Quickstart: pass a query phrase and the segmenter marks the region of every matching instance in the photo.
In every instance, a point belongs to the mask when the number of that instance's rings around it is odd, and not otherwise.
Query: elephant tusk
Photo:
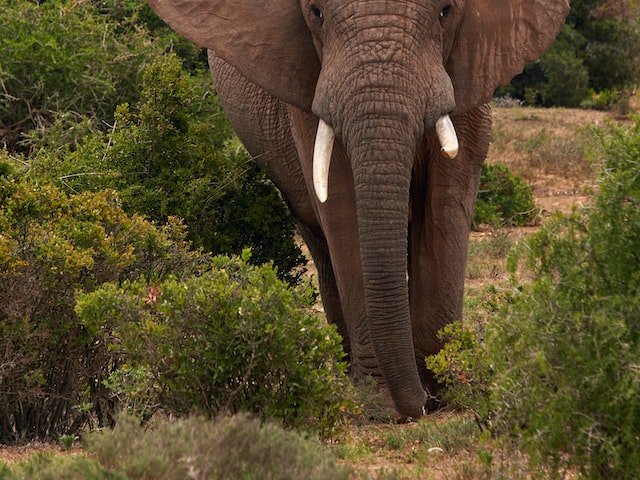
[[[437,136],[441,145],[441,152],[442,156],[449,159],[453,159],[457,156],[459,147],[458,141],[455,129],[449,115],[444,115],[437,120],[435,127]]]
[[[327,202],[328,194],[328,180],[330,163],[335,136],[333,129],[325,122],[321,119],[318,125],[316,140],[314,148],[313,165],[313,180],[315,192],[318,199],[321,203]]]

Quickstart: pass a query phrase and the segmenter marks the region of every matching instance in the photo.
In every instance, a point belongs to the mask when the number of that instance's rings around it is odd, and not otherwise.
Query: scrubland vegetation
[[[419,422],[397,426],[382,414],[382,402],[371,385],[352,386],[347,377],[338,334],[323,322],[291,219],[276,190],[255,167],[230,130],[210,85],[203,53],[171,32],[138,0],[14,2],[0,0],[4,14],[0,20],[0,259],[0,443],[19,446],[40,440],[58,445],[20,462],[10,462],[0,446],[0,479],[287,478],[635,478],[640,468],[640,306],[640,119],[631,115],[638,80],[638,17],[631,3],[576,2],[558,43],[501,93],[496,119],[490,156],[481,180],[469,257],[465,326],[454,325],[442,333],[448,344],[440,355],[426,359],[446,384],[446,409]],[[583,119],[572,122],[572,111],[523,108],[519,104],[597,108]],[[594,117],[615,119],[595,125]]]

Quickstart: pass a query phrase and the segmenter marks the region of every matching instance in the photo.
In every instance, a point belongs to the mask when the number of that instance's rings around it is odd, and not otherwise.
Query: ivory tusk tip
[[[445,158],[450,159],[455,159],[458,153],[458,148],[454,147],[442,147],[440,151],[441,151],[441,155]]]
[[[316,196],[319,202],[323,204],[327,201],[328,197],[328,192],[325,190],[318,189],[316,186],[315,190]]]
[[[436,133],[441,146],[441,155],[448,159],[452,159],[456,158],[459,149],[459,145],[455,128],[449,116],[450,115],[444,115],[437,120],[435,127]]]

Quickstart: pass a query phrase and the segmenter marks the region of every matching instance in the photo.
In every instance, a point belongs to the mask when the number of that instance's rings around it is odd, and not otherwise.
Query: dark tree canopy
[[[608,108],[616,105],[621,109],[627,108],[629,94],[640,82],[640,24],[638,6],[628,0],[577,0],[571,2],[571,11],[557,40],[540,59],[527,65],[523,73],[515,78],[509,85],[498,90],[497,95],[508,95],[522,100],[531,105],[603,108]]]

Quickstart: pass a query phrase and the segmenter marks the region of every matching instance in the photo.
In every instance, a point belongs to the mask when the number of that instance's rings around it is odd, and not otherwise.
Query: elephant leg
[[[491,119],[489,106],[482,106],[453,119],[460,139],[460,152],[453,161],[438,156],[438,146],[434,138],[428,138],[427,149],[431,152],[426,168],[416,169],[413,180],[412,201],[410,287],[410,301],[412,316],[412,327],[416,359],[423,384],[435,395],[439,387],[425,367],[424,358],[440,351],[441,343],[437,337],[438,331],[447,324],[462,320],[462,311],[468,244],[473,208],[478,186],[481,168],[487,152],[490,138]]]

